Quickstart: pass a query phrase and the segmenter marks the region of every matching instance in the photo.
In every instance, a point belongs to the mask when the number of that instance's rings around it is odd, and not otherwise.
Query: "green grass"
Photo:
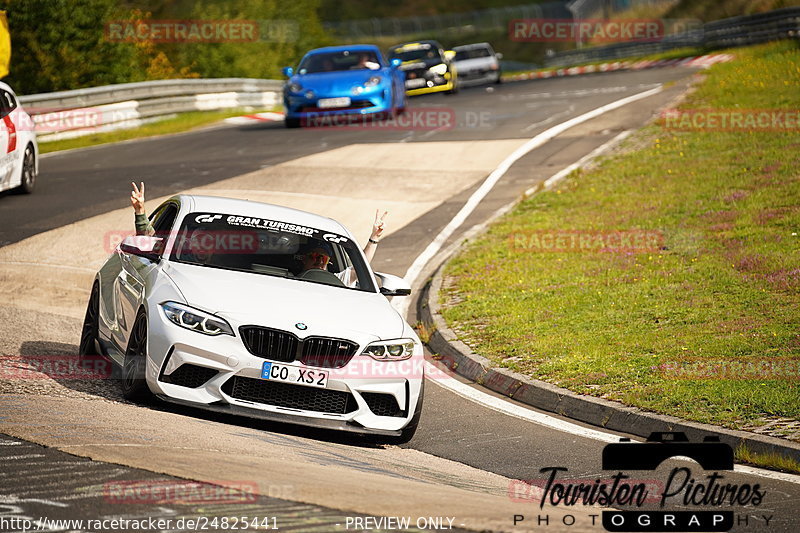
[[[785,457],[774,453],[768,454],[761,454],[750,450],[747,446],[741,445],[735,451],[734,457],[737,462],[750,464],[793,473],[800,473],[800,463],[789,457]]]
[[[182,113],[174,117],[147,124],[134,128],[86,135],[81,137],[54,141],[39,141],[39,148],[41,153],[45,153],[63,150],[79,148],[128,140],[183,132],[188,131],[217,122],[226,118],[259,112],[261,111],[246,111],[242,109],[228,109],[219,111],[202,111]]]
[[[796,380],[676,379],[664,373],[662,365],[688,357],[711,361],[768,358],[800,359],[800,134],[796,132],[677,132],[655,122],[628,140],[622,153],[602,161],[594,170],[570,175],[558,188],[526,199],[481,237],[467,246],[445,269],[446,283],[441,295],[444,318],[473,349],[496,364],[586,394],[600,396],[661,413],[734,428],[751,427],[770,417],[800,418],[800,391]],[[788,42],[734,50],[737,59],[706,70],[707,78],[682,106],[686,108],[800,109],[800,48]],[[519,232],[572,230],[582,232],[636,229],[663,233],[663,247],[650,253],[548,252],[510,247],[510,236]]]

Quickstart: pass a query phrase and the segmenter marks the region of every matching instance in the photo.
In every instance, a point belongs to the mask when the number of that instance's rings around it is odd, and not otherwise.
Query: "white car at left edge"
[[[24,193],[33,193],[38,172],[38,147],[33,120],[21,106],[13,90],[6,84],[0,81],[0,191],[15,190]]]

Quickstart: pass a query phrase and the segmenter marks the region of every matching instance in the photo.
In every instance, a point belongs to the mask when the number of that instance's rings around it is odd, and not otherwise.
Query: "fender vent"
[[[196,388],[203,385],[218,374],[218,371],[210,368],[191,364],[183,364],[170,374],[161,376],[160,381],[190,388]]]

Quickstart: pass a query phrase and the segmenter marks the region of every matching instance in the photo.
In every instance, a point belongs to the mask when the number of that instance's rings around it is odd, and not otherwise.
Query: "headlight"
[[[415,343],[412,339],[397,339],[386,341],[378,341],[367,346],[362,353],[362,355],[367,355],[378,361],[396,361],[408,359],[413,355]]]
[[[372,87],[377,85],[381,83],[383,79],[379,76],[371,76],[364,84],[365,87]]]
[[[232,329],[228,323],[223,319],[210,314],[188,306],[174,302],[163,302],[161,307],[166,317],[172,322],[178,326],[208,335],[214,336],[223,334],[234,335]]]
[[[442,75],[444,75],[447,71],[447,65],[443,63],[436,65],[429,68],[429,71],[435,74]]]
[[[303,89],[301,85],[298,83],[290,83],[287,87],[290,93],[301,93]]]

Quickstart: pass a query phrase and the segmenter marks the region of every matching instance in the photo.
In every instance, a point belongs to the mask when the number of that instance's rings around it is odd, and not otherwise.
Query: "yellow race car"
[[[457,92],[459,87],[457,71],[453,62],[455,51],[445,51],[437,41],[427,40],[402,44],[391,47],[388,52],[389,60],[398,59],[402,61],[400,69],[405,72],[405,86],[407,95],[414,95],[438,92],[453,94]]]

